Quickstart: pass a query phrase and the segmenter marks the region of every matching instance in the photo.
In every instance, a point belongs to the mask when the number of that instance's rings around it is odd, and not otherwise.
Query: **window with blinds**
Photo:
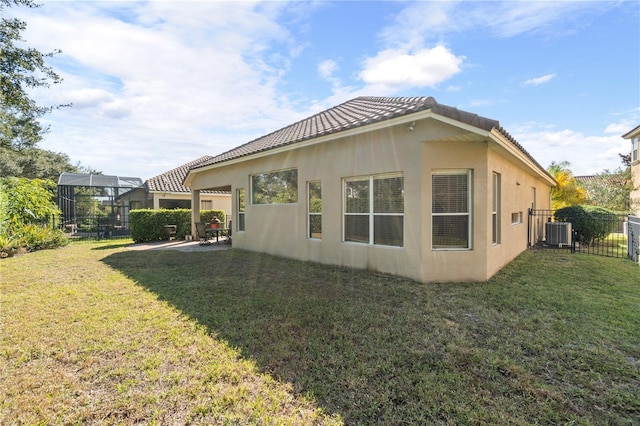
[[[344,179],[344,241],[369,244],[395,246],[403,247],[404,199],[404,177],[399,173]]]
[[[472,173],[470,169],[460,171],[446,171],[434,173],[432,177],[432,249],[471,249],[471,208],[472,202],[471,185]]]

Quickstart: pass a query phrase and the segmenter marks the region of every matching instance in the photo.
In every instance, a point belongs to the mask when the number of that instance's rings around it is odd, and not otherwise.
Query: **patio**
[[[189,241],[179,240],[163,241],[140,243],[134,243],[127,246],[127,249],[136,251],[141,250],[176,250],[184,252],[202,252],[228,250],[233,246],[230,244],[226,244],[226,239],[221,238],[219,243],[213,242],[206,244],[202,244],[198,241]]]

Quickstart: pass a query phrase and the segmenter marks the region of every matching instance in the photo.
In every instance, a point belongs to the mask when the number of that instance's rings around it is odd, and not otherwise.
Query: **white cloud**
[[[393,23],[382,31],[381,37],[388,46],[402,46],[406,48],[414,48],[424,45],[427,40],[440,41],[443,35],[471,31],[483,31],[502,38],[512,37],[520,34],[536,32],[548,35],[570,33],[576,27],[584,24],[583,16],[595,10],[596,12],[610,6],[602,2],[546,1],[531,2],[527,1],[478,2],[460,1],[438,1],[434,2],[413,2],[396,15]]]
[[[358,76],[369,85],[399,88],[404,87],[434,87],[439,83],[446,81],[461,70],[460,66],[464,60],[464,56],[456,56],[444,46],[437,46],[431,49],[421,49],[414,51],[407,51],[400,49],[390,49],[379,52],[376,56],[365,61],[364,68]]]
[[[334,73],[338,70],[339,66],[334,60],[326,60],[321,62],[318,66],[318,71],[320,75],[323,79],[328,79],[332,77]]]
[[[623,119],[615,123],[610,124],[605,128],[604,132],[609,134],[618,135],[622,135],[627,133],[635,128],[639,123],[632,118]]]
[[[66,101],[72,103],[74,108],[91,108],[112,100],[114,96],[106,90],[94,88],[81,88],[83,89],[72,90],[68,91]]]
[[[524,82],[525,85],[529,85],[536,86],[546,83],[550,81],[556,77],[556,73],[551,73],[553,74],[548,74],[538,77],[529,79]]]
[[[291,58],[287,53],[299,55],[300,48],[287,29],[278,22],[286,2],[125,2],[72,2],[60,3],[22,12],[28,24],[25,38],[29,45],[45,52],[60,48],[63,52],[52,59],[53,67],[65,78],[63,83],[34,93],[40,103],[47,105],[73,103],[74,107],[54,111],[44,124],[54,124],[42,144],[42,148],[67,153],[74,163],[78,161],[110,174],[135,174],[145,179],[166,170],[157,170],[159,161],[173,167],[207,154],[217,154],[297,119],[300,115],[278,91],[278,85],[286,75]]]
[[[536,123],[530,123],[521,125],[512,126],[509,131],[545,169],[553,162],[559,163],[566,160],[571,164],[570,168],[575,176],[590,175],[602,172],[605,168],[612,171],[622,166],[618,153],[629,153],[629,143],[618,135],[587,135],[581,132],[569,129],[555,130]]]

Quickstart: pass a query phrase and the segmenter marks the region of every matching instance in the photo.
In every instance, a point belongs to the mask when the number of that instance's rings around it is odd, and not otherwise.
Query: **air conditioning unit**
[[[547,244],[552,245],[556,245],[560,247],[564,245],[570,245],[572,240],[571,235],[571,230],[572,230],[570,222],[546,222],[546,240]]]

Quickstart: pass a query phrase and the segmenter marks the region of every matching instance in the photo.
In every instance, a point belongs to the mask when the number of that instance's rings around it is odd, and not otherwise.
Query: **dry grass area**
[[[175,251],[129,251],[120,245],[76,244],[0,261],[0,395],[0,424],[547,424],[640,424],[640,268],[627,260],[551,252],[526,252],[488,283],[424,285],[407,280],[240,251],[186,253]]]

